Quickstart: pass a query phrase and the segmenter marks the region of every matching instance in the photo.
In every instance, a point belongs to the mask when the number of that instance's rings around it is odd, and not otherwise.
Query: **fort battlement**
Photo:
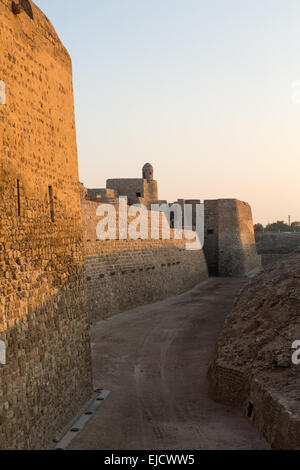
[[[154,170],[151,164],[148,163],[143,166],[142,173],[142,178],[129,178],[107,179],[106,188],[94,189],[88,189],[88,199],[100,202],[116,202],[119,196],[126,196],[129,205],[138,204],[142,204],[149,208],[151,204],[155,203],[158,199],[158,188],[157,181],[154,180]]]

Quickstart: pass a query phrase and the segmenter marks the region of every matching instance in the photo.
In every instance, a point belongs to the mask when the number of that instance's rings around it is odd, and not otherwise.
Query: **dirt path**
[[[268,445],[247,422],[235,410],[208,399],[206,371],[217,336],[222,327],[226,315],[230,309],[235,295],[242,285],[243,280],[221,279],[211,279],[207,284],[199,286],[184,295],[155,304],[142,307],[116,316],[95,325],[92,334],[95,386],[107,389],[112,392],[110,396],[98,411],[85,429],[72,443],[70,449],[102,449],[106,450],[165,449],[267,449]]]

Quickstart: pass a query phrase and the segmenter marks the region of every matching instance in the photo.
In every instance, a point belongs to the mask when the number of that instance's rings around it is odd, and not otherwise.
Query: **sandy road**
[[[265,449],[269,447],[252,426],[234,410],[210,400],[207,393],[208,385],[206,375],[208,365],[217,336],[231,307],[233,299],[244,281],[233,279],[211,279],[207,284],[201,285],[189,292],[178,297],[123,313],[95,325],[92,331],[92,342],[95,388],[99,387],[111,390],[111,395],[98,411],[84,430],[73,442],[70,449],[132,450],[141,449],[151,450],[178,449]]]

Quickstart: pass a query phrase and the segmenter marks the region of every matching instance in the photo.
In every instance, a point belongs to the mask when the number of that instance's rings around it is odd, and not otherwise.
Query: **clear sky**
[[[149,161],[153,164],[159,184],[159,197],[171,201],[181,198],[236,198],[249,202],[252,206],[255,220],[264,223],[276,219],[300,220],[300,104],[292,104],[292,83],[300,78],[300,0],[47,0],[35,0],[37,4],[50,19],[71,55],[73,63],[80,178],[87,187],[104,187],[107,178],[120,177],[140,177],[143,164]]]

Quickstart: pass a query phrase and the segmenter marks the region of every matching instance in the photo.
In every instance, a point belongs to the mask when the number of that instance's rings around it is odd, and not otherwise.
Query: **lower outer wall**
[[[245,375],[241,370],[229,367],[214,361],[211,365],[208,373],[210,385],[210,396],[216,401],[238,407],[247,420],[248,418],[258,430],[267,440],[274,449],[281,450],[300,450],[300,422],[294,419],[285,407],[276,392],[268,389],[264,385],[263,381],[258,378],[254,379]],[[248,417],[249,403],[253,404],[253,411],[250,418]]]
[[[300,247],[300,233],[298,232],[285,233],[261,232],[256,232],[255,236],[256,238],[256,244],[258,252],[262,257],[262,262],[264,266],[277,261],[287,256],[295,250]]]
[[[97,257],[91,256],[86,259],[87,282],[88,288],[88,303],[91,316],[93,322],[106,318],[114,314],[122,312],[144,304],[150,303],[185,292],[199,283],[207,280],[208,276],[206,262],[203,251],[189,251],[171,246],[166,248],[162,247],[148,248],[132,251],[125,251]]]
[[[89,326],[83,294],[85,290],[84,273],[83,270],[68,279],[64,286],[58,289],[57,293],[35,307],[29,314],[0,336],[7,343],[7,365],[1,366],[0,383],[0,450],[23,450],[46,449],[54,438],[63,430],[65,426],[92,395],[92,387]]]

